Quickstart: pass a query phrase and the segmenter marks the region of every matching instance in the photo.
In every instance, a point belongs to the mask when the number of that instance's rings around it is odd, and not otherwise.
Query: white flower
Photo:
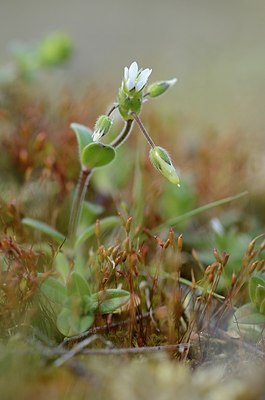
[[[135,89],[136,92],[140,92],[144,87],[145,86],[152,71],[152,69],[147,68],[143,70],[141,68],[139,71],[137,62],[133,62],[128,69],[128,67],[124,67],[124,82],[125,86],[128,91]]]

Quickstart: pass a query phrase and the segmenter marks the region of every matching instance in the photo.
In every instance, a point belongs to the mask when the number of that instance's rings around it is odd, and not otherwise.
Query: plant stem
[[[147,141],[151,147],[152,148],[156,147],[155,146],[155,144],[148,133],[143,124],[138,116],[135,112],[132,112],[132,114],[134,118],[139,126]]]
[[[86,169],[82,169],[80,173],[80,174],[77,186],[74,199],[72,205],[68,231],[69,238],[72,239],[75,237],[78,224],[81,212],[82,206],[87,189],[90,178],[92,174],[92,170]]]
[[[127,120],[122,131],[120,133],[116,138],[110,145],[115,148],[122,144],[128,137],[131,131],[133,124],[134,121],[132,120]]]
[[[118,107],[118,104],[114,104],[110,109],[107,114],[107,116],[110,116],[114,110]]]

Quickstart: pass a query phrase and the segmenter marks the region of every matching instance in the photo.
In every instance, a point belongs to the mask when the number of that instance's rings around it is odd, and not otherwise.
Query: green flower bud
[[[151,163],[152,163],[155,168],[161,172],[163,176],[167,178],[170,182],[177,185],[178,186],[180,186],[179,182],[179,178],[170,158],[170,157],[166,150],[158,146],[154,146],[156,147],[151,148],[149,155]]]
[[[142,102],[143,95],[142,92],[137,92],[133,90],[131,94],[129,96],[123,84],[119,91],[118,100],[119,107],[118,108],[121,115],[124,120],[133,119],[131,115],[132,112],[139,114],[141,110]]]
[[[113,123],[113,122],[109,116],[105,115],[101,115],[97,120],[94,129],[94,133],[93,131],[92,137],[94,142],[98,142],[101,138],[102,137],[106,135],[109,131]]]
[[[177,81],[177,80],[175,77],[174,79],[162,81],[158,81],[148,86],[147,91],[148,95],[151,97],[156,97],[163,94],[167,89],[174,85]]]

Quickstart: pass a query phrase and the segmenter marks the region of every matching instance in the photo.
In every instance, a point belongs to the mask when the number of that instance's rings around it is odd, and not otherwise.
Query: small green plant
[[[237,309],[233,318],[233,321],[230,325],[231,327],[236,324],[236,328],[237,327],[240,334],[249,339],[256,341],[262,337],[265,325],[265,272],[256,272],[255,275],[251,276],[249,280],[248,287],[250,302],[245,304]]]
[[[78,272],[69,270],[64,272],[64,276],[61,274],[56,278],[50,276],[44,280],[40,287],[43,295],[47,297],[48,301],[53,305],[57,318],[56,322],[58,330],[65,336],[69,336],[81,333],[89,328],[93,324],[96,313],[105,314],[111,313],[123,305],[130,300],[130,292],[120,289],[107,289],[95,293],[91,293],[91,289],[86,279]]]
[[[13,62],[0,69],[0,83],[8,83],[18,79],[28,82],[34,79],[37,73],[41,70],[53,67],[58,67],[67,61],[71,56],[73,48],[72,42],[68,35],[62,32],[55,32],[46,36],[35,45],[31,46],[23,43],[16,43],[12,46],[11,51],[13,58]]]

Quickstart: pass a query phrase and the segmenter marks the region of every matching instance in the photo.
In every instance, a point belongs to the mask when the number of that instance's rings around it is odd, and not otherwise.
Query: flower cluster
[[[143,70],[141,69],[139,70],[137,62],[133,62],[128,69],[128,67],[124,67],[124,78],[123,82],[124,86],[124,89],[130,92],[133,90],[137,92],[141,92],[147,83],[149,77],[152,72],[152,69],[147,68]]]
[[[93,142],[99,142],[109,131],[113,123],[110,115],[115,108],[118,108],[121,116],[126,123],[125,128],[118,139],[112,143],[112,147],[116,147],[126,139],[131,129],[133,120],[135,120],[145,137],[151,147],[149,155],[152,165],[158,170],[171,182],[179,186],[179,178],[173,164],[167,151],[155,144],[146,130],[139,117],[142,105],[145,97],[153,98],[161,95],[177,82],[176,78],[169,80],[158,81],[153,83],[146,88],[147,82],[153,70],[148,68],[143,69],[139,69],[137,62],[135,61],[129,67],[124,67],[124,74],[118,97],[118,102],[112,108],[108,115],[101,115],[96,122],[92,136]],[[97,147],[97,151],[103,152],[102,148]],[[106,144],[103,150],[107,155]],[[90,146],[93,150],[94,146]]]

